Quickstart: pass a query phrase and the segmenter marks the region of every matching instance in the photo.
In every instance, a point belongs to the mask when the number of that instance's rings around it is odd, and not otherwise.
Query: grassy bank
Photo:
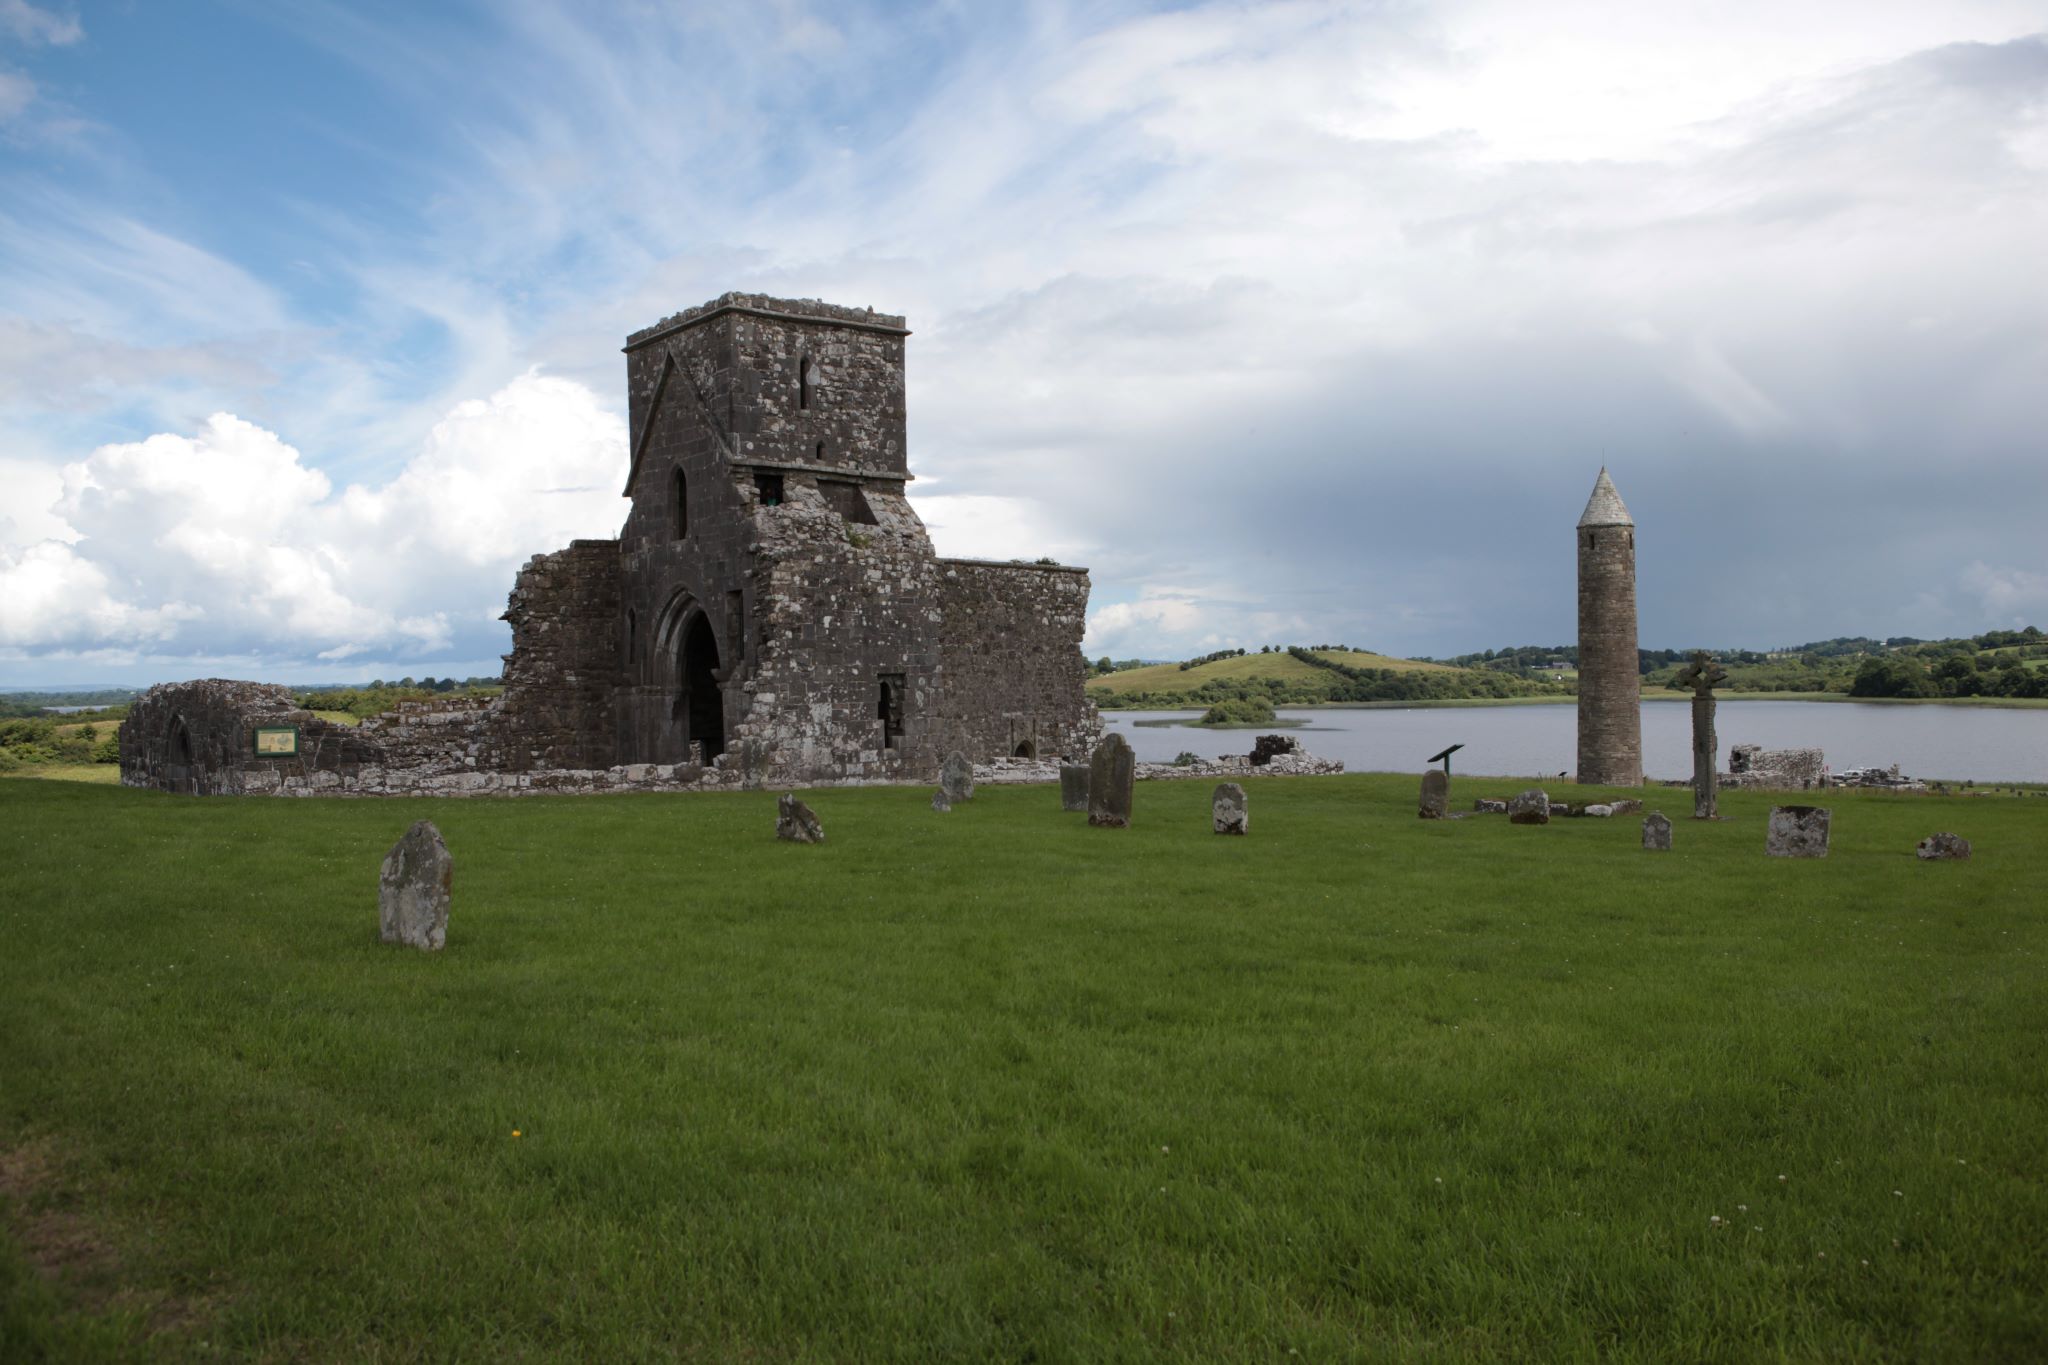
[[[1724,793],[1725,823],[1679,821],[1674,855],[1642,854],[1634,821],[1416,821],[1413,776],[1251,780],[1252,836],[1211,836],[1206,782],[1142,784],[1133,830],[1090,831],[1045,788],[991,789],[944,817],[914,788],[814,792],[827,844],[776,844],[767,794],[446,802],[199,800],[71,784],[0,781],[0,1358],[1055,1360],[1300,1358],[2027,1359],[2048,1352],[2046,916],[2038,894],[2048,803],[1834,793],[1835,853],[1824,863],[1763,858],[1764,796]],[[374,943],[377,862],[412,819],[439,821],[458,863],[448,951],[432,958]],[[1977,841],[1970,863],[1919,864],[1912,843],[1945,826]],[[1510,785],[1456,780],[1457,802]]]

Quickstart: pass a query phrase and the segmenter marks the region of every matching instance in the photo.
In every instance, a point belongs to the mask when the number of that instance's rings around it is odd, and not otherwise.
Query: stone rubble
[[[1916,857],[1922,860],[1966,860],[1971,857],[1972,847],[1968,840],[1949,832],[1939,832],[1920,842],[1916,847]]]
[[[1508,802],[1508,814],[1510,823],[1521,825],[1547,825],[1551,819],[1552,807],[1546,792],[1541,789],[1527,789],[1517,795]]]
[[[779,796],[775,832],[779,840],[810,844],[820,843],[825,838],[821,823],[813,810],[791,793],[785,793]]]

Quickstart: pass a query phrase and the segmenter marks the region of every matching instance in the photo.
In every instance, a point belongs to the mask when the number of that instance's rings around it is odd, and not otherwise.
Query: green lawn
[[[1049,1361],[1370,1359],[2023,1360],[2048,1356],[2048,800],[1834,793],[1835,851],[1824,863],[1764,858],[1765,796],[1724,793],[1725,823],[1693,824],[1684,792],[1652,793],[1677,823],[1675,854],[1641,853],[1636,821],[1416,821],[1414,776],[1252,780],[1250,838],[1210,835],[1207,782],[1141,784],[1133,830],[1091,831],[1046,788],[990,789],[943,817],[920,788],[813,792],[827,844],[777,844],[770,794],[449,801],[194,799],[52,781],[0,785],[0,1359]],[[439,821],[457,862],[448,950],[434,957],[375,943],[376,868],[385,849],[419,816]],[[1920,864],[1913,842],[1944,827],[1977,841],[1970,863]],[[1512,785],[1458,778],[1456,803]]]

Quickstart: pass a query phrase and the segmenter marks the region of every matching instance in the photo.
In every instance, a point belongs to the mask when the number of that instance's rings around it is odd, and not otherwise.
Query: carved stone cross
[[[1691,663],[1677,673],[1673,680],[1673,687],[1691,687],[1694,692],[1692,703],[1695,807],[1695,819],[1716,819],[1718,799],[1717,744],[1714,721],[1716,702],[1712,692],[1714,686],[1727,680],[1727,671],[1706,650],[1693,652]]]

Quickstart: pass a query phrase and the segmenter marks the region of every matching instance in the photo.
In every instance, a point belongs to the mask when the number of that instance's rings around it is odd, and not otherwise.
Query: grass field
[[[1206,782],[1141,784],[1133,830],[1091,831],[1046,788],[990,789],[943,817],[920,788],[816,791],[826,845],[775,843],[769,794],[449,801],[194,799],[60,782],[0,783],[0,1360],[1348,1360],[1352,1359],[2023,1360],[2048,1356],[2047,801],[1834,793],[1834,854],[1820,863],[1763,857],[1764,796],[1724,792],[1725,823],[1678,822],[1675,854],[1641,853],[1636,821],[1416,821],[1413,776],[1252,780],[1250,838],[1211,836]],[[419,816],[437,820],[457,861],[448,950],[432,957],[375,943],[375,883],[381,854]],[[1944,827],[1977,842],[1969,863],[1920,864],[1913,842]],[[1457,802],[1506,787],[1460,778]]]

